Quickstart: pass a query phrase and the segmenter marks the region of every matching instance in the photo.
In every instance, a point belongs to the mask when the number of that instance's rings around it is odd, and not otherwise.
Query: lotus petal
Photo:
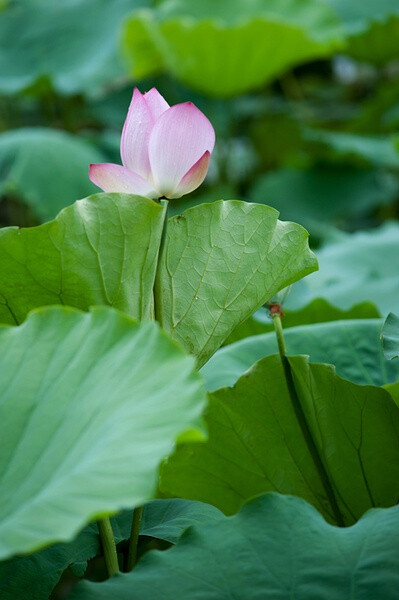
[[[120,165],[109,163],[102,163],[100,164],[91,164],[89,170],[89,177],[92,182],[106,192],[114,192],[134,194],[151,198],[157,198],[158,194],[146,180],[139,175]]]
[[[154,123],[160,116],[164,112],[169,108],[169,105],[160,93],[159,93],[155,87],[154,87],[143,95],[146,102]]]
[[[191,192],[201,185],[207,173],[210,160],[210,152],[206,151],[202,156],[184,176],[178,185],[174,193],[169,197],[175,199]]]
[[[154,125],[149,140],[149,153],[153,182],[160,195],[172,197],[182,179],[207,151],[211,154],[215,141],[215,134],[212,125],[202,112],[191,103],[187,102],[173,106],[163,112]]]
[[[148,153],[148,149],[149,137],[154,124],[154,120],[148,104],[143,94],[135,87],[121,136],[120,151],[122,162],[125,167],[144,178],[148,178],[150,171],[150,165]]]

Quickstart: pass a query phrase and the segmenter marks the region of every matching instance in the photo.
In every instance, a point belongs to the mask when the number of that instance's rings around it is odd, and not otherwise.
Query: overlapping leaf
[[[287,219],[299,222],[314,234],[323,237],[329,226],[334,225],[339,227],[355,218],[369,214],[375,207],[392,203],[399,194],[399,180],[395,175],[376,169],[363,169],[346,165],[336,166],[326,165],[304,170],[285,168],[263,175],[255,184],[250,192],[251,200],[268,204],[279,210],[282,219]]]
[[[189,439],[196,437],[201,426],[200,416],[205,400],[200,378],[193,370],[194,362],[153,323],[138,324],[112,308],[100,307],[89,314],[62,307],[54,307],[33,312],[21,327],[4,327],[0,329],[0,398],[2,451],[0,461],[0,557],[5,558],[17,553],[33,551],[52,542],[70,540],[87,521],[149,500],[156,491],[158,464],[172,449],[178,436],[185,432]]]
[[[344,0],[328,0],[330,5],[336,10],[342,20],[346,38],[345,53],[359,60],[382,65],[388,61],[397,59],[398,53],[399,15],[399,8],[396,0],[380,0],[376,2],[372,0],[352,0],[348,3]]]
[[[296,600],[367,600],[374,598],[397,599],[399,559],[396,550],[396,540],[399,534],[399,508],[369,511],[353,528],[339,528],[329,525],[314,508],[297,498],[268,494],[249,502],[238,515],[231,517],[220,516],[218,520],[192,527],[183,536],[177,546],[166,552],[153,552],[145,556],[132,573],[119,576],[101,584],[86,582],[79,584],[72,595],[72,600],[153,600],[154,593],[166,600],[191,600],[198,597],[225,600],[235,597],[250,600],[267,599]]]
[[[60,213],[55,220],[38,227],[26,229],[5,228],[0,231],[0,323],[20,323],[29,311],[36,307],[53,304],[65,304],[84,309],[92,305],[104,304],[113,306],[136,318],[150,317],[152,310],[152,291],[164,218],[163,207],[146,198],[120,194],[99,194],[77,202]]]
[[[85,569],[86,561],[95,556],[99,549],[99,540],[91,528],[87,528],[69,543],[57,544],[30,555],[12,558],[6,561],[0,561],[0,592],[2,600],[15,600],[20,598],[26,600],[47,600],[50,596],[53,589],[58,582],[62,574],[71,563],[80,563]]]
[[[315,143],[329,150],[333,156],[337,156],[349,162],[356,161],[378,167],[386,167],[394,169],[399,169],[399,154],[398,149],[399,137],[397,134],[385,135],[361,135],[348,132],[339,132],[323,130],[305,129],[304,133],[306,141]]]
[[[297,310],[286,310],[284,305],[284,329],[300,325],[316,323],[322,323],[341,320],[358,319],[371,319],[381,317],[378,310],[371,302],[364,302],[357,304],[345,311],[337,308],[330,304],[327,300],[321,298],[317,298],[301,309]],[[238,326],[227,339],[225,343],[230,344],[247,337],[260,334],[267,333],[274,330],[273,323],[268,310],[263,307],[248,319]]]
[[[156,315],[163,328],[179,341],[192,353],[198,357],[199,364],[203,364],[216,350],[233,329],[281,289],[316,269],[318,264],[308,247],[308,234],[301,226],[288,222],[277,221],[278,212],[269,207],[237,201],[219,201],[197,206],[169,220],[165,242],[160,259],[155,289]]]
[[[350,524],[360,518],[365,511],[374,506],[391,506],[397,503],[399,492],[399,409],[385,389],[372,386],[360,386],[336,376],[333,366],[307,363],[307,357],[290,357],[289,361],[298,398],[296,404],[291,401],[279,355],[274,355],[261,360],[242,376],[233,388],[224,388],[212,394],[206,416],[210,437],[204,444],[183,444],[162,468],[161,487],[171,494],[212,503],[228,514],[236,511],[246,499],[265,491],[273,491],[300,496],[310,502],[333,523]]]
[[[216,507],[204,503],[186,500],[178,498],[171,499],[159,499],[153,500],[144,506],[142,516],[140,527],[140,535],[152,537],[166,541],[175,545],[185,529],[194,524],[199,524],[203,520],[217,520],[221,513]],[[127,511],[112,519],[116,542],[129,538],[131,529],[131,524],[132,516],[131,512]]]
[[[372,301],[383,314],[395,309],[399,304],[399,225],[393,222],[386,224],[378,229],[349,235],[338,242],[326,245],[317,253],[320,269],[318,273],[311,275],[293,289],[286,303],[288,309],[297,309],[305,305],[312,299],[322,297],[342,309],[347,309],[362,301]]]
[[[298,0],[271,1],[257,0],[228,0],[193,2],[189,0],[172,0],[162,3],[157,10],[140,12],[128,22],[124,38],[125,51],[134,76],[139,78],[147,76],[165,68],[181,81],[212,96],[225,96],[240,93],[268,82],[289,68],[307,60],[328,56],[340,45],[341,37],[338,20],[332,10],[326,5],[313,0],[305,2]]]
[[[54,221],[31,229],[5,228],[0,233],[0,318],[4,323],[21,322],[32,308],[42,305],[60,303],[86,309],[95,303],[114,306],[137,318],[150,317],[153,310],[153,286],[156,278],[156,316],[163,326],[203,363],[218,348],[233,329],[280,289],[315,270],[317,264],[313,254],[309,251],[306,231],[299,225],[277,221],[278,213],[269,207],[237,201],[222,201],[198,206],[170,220],[156,276],[159,249],[165,212],[162,206],[145,198],[120,194],[99,194],[78,202],[61,212]]]
[[[379,319],[358,319],[293,327],[285,330],[285,338],[288,354],[309,354],[311,361],[333,364],[340,376],[359,384],[382,385],[399,381],[399,364],[393,363],[386,359],[383,354],[380,339],[380,335],[383,322]],[[260,359],[278,351],[275,332],[252,336],[220,349],[201,370],[205,378],[207,387],[211,391],[226,386],[232,386],[244,372]]]
[[[384,352],[388,359],[393,359],[399,357],[399,317],[392,313],[390,313],[385,321],[381,336],[382,337]]]
[[[77,198],[81,198],[93,193],[97,190],[87,177],[88,163],[104,162],[104,157],[97,149],[80,139],[65,132],[36,127],[17,129],[0,134],[0,194],[8,194],[17,197],[28,204],[39,220],[53,219],[59,211]]]
[[[0,562],[0,592],[2,600],[15,600],[20,597],[26,600],[47,600],[63,572],[71,564],[75,574],[83,575],[87,565],[87,561],[100,551],[100,543],[96,524],[90,524],[70,543],[57,544],[30,555],[18,557]],[[175,544],[185,530],[192,525],[200,525],[202,521],[218,521],[221,515],[220,511],[211,505],[179,499],[152,500],[144,506],[139,535],[154,537]],[[125,511],[111,519],[116,543],[129,538],[131,529],[132,511]]]
[[[75,0],[67,2],[54,2],[50,0],[24,0],[17,2],[12,2],[3,13],[0,23],[0,90],[7,93],[15,93],[32,85],[40,79],[47,79],[55,89],[66,94],[84,92],[91,96],[102,91],[107,84],[117,81],[124,75],[123,65],[118,52],[118,36],[123,18],[134,10],[148,5],[147,0],[113,0],[112,4],[104,0]]]

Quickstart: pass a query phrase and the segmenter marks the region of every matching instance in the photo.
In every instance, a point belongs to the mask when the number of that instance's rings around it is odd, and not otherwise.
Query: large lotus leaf
[[[256,181],[249,195],[251,200],[268,204],[279,210],[282,219],[287,219],[299,222],[313,233],[322,237],[328,225],[345,226],[352,218],[369,214],[374,207],[390,203],[396,199],[399,193],[399,180],[396,176],[381,169],[362,169],[348,165],[324,165],[305,170],[286,168],[275,171],[262,176]]]
[[[158,465],[171,451],[178,436],[185,433],[189,440],[199,436],[200,416],[205,400],[200,378],[193,370],[194,362],[153,322],[138,324],[119,312],[107,307],[98,307],[88,314],[64,307],[51,307],[34,311],[20,327],[0,327],[0,398],[2,451],[0,461],[0,557],[4,558],[17,553],[33,551],[53,542],[70,540],[85,523],[99,516],[114,513],[125,507],[140,505],[151,498],[156,488]]]
[[[85,310],[92,305],[111,305],[136,318],[144,318],[150,316],[152,309],[152,292],[164,218],[163,206],[145,198],[121,194],[98,194],[77,202],[60,213],[55,220],[38,227],[23,229],[12,227],[0,230],[0,323],[20,323],[32,308],[53,304],[66,304]]]
[[[72,594],[72,600],[153,600],[155,592],[164,600],[192,600],[198,598],[221,600],[236,598],[248,600],[293,600],[367,600],[376,599],[397,600],[399,559],[396,550],[396,541],[399,534],[399,507],[369,511],[354,527],[340,528],[328,524],[316,510],[301,499],[273,494],[266,494],[249,502],[238,515],[228,517],[221,515],[217,521],[206,521],[189,529],[175,547],[165,552],[152,552],[144,556],[133,572],[115,577],[104,583],[81,582]]]
[[[140,529],[140,535],[144,535],[162,539],[174,544],[178,541],[185,529],[194,524],[200,524],[204,519],[208,522],[212,520],[217,521],[221,513],[217,508],[211,505],[199,502],[185,500],[178,498],[172,499],[153,500],[144,507],[142,521]]]
[[[357,122],[358,130],[369,131],[397,131],[398,118],[397,97],[398,99],[399,82],[396,78],[394,82],[391,78],[387,78],[379,83],[372,95],[362,103],[362,107]],[[369,68],[360,66],[355,68],[360,68],[360,70]],[[346,63],[344,58],[343,64]]]
[[[390,394],[393,400],[396,404],[398,407],[399,405],[399,382],[395,382],[397,383],[388,384],[384,385],[384,389],[386,389]]]
[[[384,358],[380,340],[380,335],[383,322],[378,319],[368,319],[366,320],[350,320],[293,327],[286,330],[284,335],[288,354],[309,354],[312,362],[320,362],[334,364],[338,375],[359,384],[382,385],[399,381],[399,363],[394,363]],[[221,387],[233,385],[242,374],[256,362],[266,356],[278,352],[275,332],[265,334],[257,335],[238,341],[219,350],[202,369],[202,374],[205,378],[207,389],[213,391]]]
[[[194,524],[200,523],[203,519],[210,520],[214,517],[215,521],[221,513],[216,507],[200,502],[186,500],[178,498],[160,499],[153,500],[144,506],[140,526],[140,535],[152,537],[166,541],[175,545],[185,529]],[[115,538],[117,542],[129,538],[131,530],[132,514],[130,511],[125,511],[112,519]]]
[[[235,512],[246,499],[263,492],[272,491],[300,496],[310,502],[333,523],[350,524],[360,518],[365,511],[374,506],[391,506],[397,503],[399,492],[399,410],[386,390],[378,387],[357,385],[337,376],[333,366],[308,363],[307,357],[289,357],[298,399],[293,403],[288,393],[281,361],[277,354],[258,362],[240,378],[233,388],[223,388],[210,395],[210,402],[206,415],[210,438],[203,444],[182,444],[161,469],[161,489],[170,494],[211,503],[227,513]]]
[[[314,0],[226,0],[193,2],[189,0],[170,0],[161,4],[159,8],[152,11],[140,11],[128,21],[124,37],[124,48],[133,76],[139,78],[148,76],[160,70],[165,69],[183,82],[211,96],[227,96],[237,94],[269,82],[291,67],[313,59],[331,55],[340,44],[339,22],[334,13],[328,6]]]
[[[348,45],[345,52],[356,59],[361,61],[365,61],[382,65],[391,60],[397,60],[399,53],[399,45],[398,41],[399,35],[399,11],[396,3],[396,14],[388,16],[384,21],[373,21],[370,26],[366,31],[350,37]]]
[[[396,0],[350,0],[328,0],[330,5],[336,10],[342,20],[346,38],[345,53],[359,60],[380,64],[384,64],[387,60],[397,59],[399,50],[398,40],[399,30],[399,8]]]
[[[98,553],[100,546],[97,526],[91,523],[72,542],[53,545],[33,554],[13,558],[0,562],[0,595],[2,600],[47,600],[64,570],[72,563],[74,573],[84,574],[88,560]],[[185,530],[192,525],[200,525],[202,521],[210,522],[219,520],[221,514],[218,509],[208,504],[180,499],[158,499],[145,504],[140,527],[140,535],[154,537],[175,544]],[[132,524],[132,511],[124,511],[111,519],[116,543],[129,538]]]
[[[311,275],[294,287],[286,302],[287,309],[297,309],[305,305],[314,298],[323,297],[333,304],[342,309],[348,309],[356,303],[367,300],[373,302],[384,315],[399,306],[399,225],[392,222],[374,230],[352,234],[336,243],[327,244],[317,252],[320,268],[320,272]]]
[[[62,131],[42,128],[21,128],[0,134],[0,194],[9,194],[19,198],[30,206],[37,217],[42,221],[54,218],[61,209],[70,204],[77,198],[85,197],[95,192],[96,188],[87,177],[88,164],[105,162],[104,158],[98,150],[78,137]]]
[[[383,344],[384,352],[388,359],[399,358],[399,317],[391,312],[385,321],[381,336]]]
[[[278,221],[278,212],[269,207],[238,201],[218,201],[208,204],[201,204],[168,221],[168,227],[158,269],[155,292],[156,315],[163,328],[184,345],[190,352],[198,357],[199,364],[203,364],[216,350],[233,329],[281,289],[316,269],[318,264],[308,246],[308,233],[298,224]]]
[[[120,80],[124,74],[123,64],[118,55],[118,35],[124,17],[135,9],[148,6],[147,0],[70,0],[66,2],[55,2],[51,0],[23,0],[18,2],[12,2],[2,15],[0,22],[0,90],[7,93],[15,93],[32,85],[40,78],[47,78],[57,91],[67,94],[82,92],[92,95],[102,91],[111,83]]]
[[[354,34],[367,29],[372,21],[381,21],[385,19],[390,15],[398,12],[398,6],[396,0],[380,0],[376,2],[373,0],[353,0],[349,3],[344,0],[327,0],[327,2],[338,14],[344,23],[347,34]]]
[[[286,310],[284,305],[284,315],[283,324],[285,329],[300,325],[306,325],[314,323],[322,323],[341,320],[358,319],[368,319],[377,318],[381,316],[376,307],[371,302],[365,302],[355,305],[346,311],[338,309],[332,305],[326,300],[321,298],[317,298],[301,309],[297,310]],[[257,311],[252,316],[237,327],[226,340],[224,344],[231,344],[244,338],[274,331],[274,326],[269,311],[263,307]]]
[[[399,138],[398,134],[384,135],[360,135],[348,132],[340,132],[323,130],[305,129],[304,132],[305,141],[314,143],[328,150],[332,157],[336,159],[337,157],[347,162],[361,163],[363,165],[370,165],[376,167],[385,167],[393,169],[399,169],[399,152],[398,150]]]
[[[44,549],[36,553],[20,557],[16,557],[0,562],[0,597],[4,600],[47,600],[62,574],[71,563],[80,563],[83,571],[87,560],[96,555],[99,549],[99,540],[91,528],[85,528],[72,542],[59,544]]]

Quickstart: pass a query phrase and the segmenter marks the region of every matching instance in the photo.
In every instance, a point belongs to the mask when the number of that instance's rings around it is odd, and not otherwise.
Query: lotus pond
[[[11,600],[398,600],[399,588],[399,4],[393,0],[0,0],[0,599]]]

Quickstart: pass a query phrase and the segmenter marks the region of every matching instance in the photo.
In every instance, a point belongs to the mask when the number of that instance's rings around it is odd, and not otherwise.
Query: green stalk
[[[169,201],[165,198],[158,199],[163,207],[165,212],[163,228],[161,240],[159,249],[158,254],[158,258],[157,273],[159,268],[159,262],[161,258],[163,251],[165,243],[168,218],[168,209]],[[161,322],[161,308],[158,304],[156,291],[154,285],[154,319],[159,322]],[[159,289],[158,293],[161,295],[161,291]]]
[[[119,567],[117,555],[116,548],[112,527],[109,518],[105,518],[97,521],[97,523],[99,532],[104,555],[107,570],[109,577],[111,577],[119,572]]]
[[[143,509],[143,507],[136,507],[133,512],[131,531],[129,542],[127,562],[126,565],[126,569],[128,572],[132,570],[136,564],[137,560],[138,539],[139,539],[140,526]]]
[[[326,470],[320,456],[310,430],[304,413],[297,393],[290,365],[286,355],[286,348],[281,319],[281,305],[274,304],[271,311],[281,360],[283,366],[284,374],[289,394],[293,408],[314,464],[317,470],[333,512],[336,521],[339,526],[344,526],[344,521]]]
[[[141,518],[143,510],[143,507],[136,507],[133,512],[131,531],[129,540],[127,560],[126,561],[126,571],[131,571],[134,567],[137,561],[137,551],[140,527]],[[165,243],[168,217],[168,207],[169,203],[167,198],[163,196],[157,200],[163,206],[164,212],[164,219],[163,228],[158,255],[158,264],[157,268],[159,268],[159,261],[161,257]],[[155,320],[160,321],[160,308],[157,302],[157,296],[154,288],[154,308],[152,318]]]

